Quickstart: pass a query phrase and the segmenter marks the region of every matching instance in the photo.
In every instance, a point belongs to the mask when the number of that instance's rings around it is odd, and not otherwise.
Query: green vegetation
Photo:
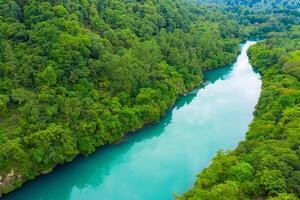
[[[300,24],[299,10],[300,6],[300,0],[275,0],[277,1],[269,0],[199,0],[199,3],[204,4],[212,4],[212,6],[217,8],[217,10],[224,10],[232,15],[232,16],[238,23],[241,28],[244,37],[249,38],[263,38],[270,37],[277,32],[284,32],[290,30],[292,26],[296,24]]]
[[[249,128],[245,141],[241,142],[235,150],[227,153],[220,151],[217,156],[213,159],[213,163],[201,173],[200,173],[193,189],[177,199],[186,200],[194,200],[209,199],[213,200],[232,199],[265,199],[296,200],[300,195],[300,82],[300,46],[299,27],[295,27],[292,31],[286,33],[258,43],[249,49],[249,54],[252,64],[259,70],[263,77],[263,84],[261,96],[255,112],[255,117]]]
[[[246,6],[251,8],[260,9],[264,9],[273,8],[271,9],[277,8],[290,9],[299,8],[300,4],[300,2],[297,0],[198,0],[199,4],[200,3],[210,4],[228,6],[226,5],[233,6]]]
[[[247,140],[241,143],[237,149],[229,153],[219,152],[211,166],[201,173],[194,188],[178,199],[254,199],[258,198],[283,199],[297,199],[300,195],[300,140],[299,136],[300,126],[300,71],[299,26],[293,26],[299,24],[299,1],[219,1],[217,7],[208,5],[198,5],[180,0],[147,0],[143,1],[131,0],[126,1],[114,0],[54,0],[50,1],[38,0],[0,0],[0,195],[8,192],[40,174],[50,172],[56,165],[70,161],[78,154],[89,155],[98,147],[115,142],[123,138],[125,134],[133,131],[148,123],[156,122],[174,102],[176,98],[190,90],[203,81],[202,71],[225,65],[233,61],[238,52],[239,42],[248,38],[270,38],[254,46],[249,52],[253,65],[259,69],[263,76],[263,91],[255,113],[255,118],[247,135]]]
[[[246,140],[240,143],[235,150],[227,152],[220,151],[214,159],[211,165],[200,173],[193,188],[182,196],[176,198],[182,200],[202,200],[252,199],[295,200],[300,198],[300,74],[300,32],[299,1],[264,1],[216,0],[212,1],[208,0],[203,2],[225,7],[225,10],[239,17],[239,24],[244,28],[246,37],[261,38],[268,38],[250,48],[248,53],[253,66],[257,68],[262,75],[263,86],[261,96],[255,111],[253,120],[246,135]]]
[[[164,0],[129,1],[109,0],[48,1],[38,0],[21,1],[3,0],[0,3],[0,169],[0,194],[8,192],[40,174],[49,172],[57,165],[71,160],[78,154],[88,155],[100,146],[118,141],[127,133],[136,130],[145,124],[157,121],[174,102],[178,96],[185,93],[203,81],[202,71],[231,63],[238,52],[240,37],[239,26],[228,13],[178,1]]]

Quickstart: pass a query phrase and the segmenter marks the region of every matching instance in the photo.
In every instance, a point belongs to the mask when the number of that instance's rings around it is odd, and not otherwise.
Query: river
[[[171,200],[173,193],[180,194],[192,187],[198,172],[208,166],[216,152],[221,149],[228,150],[236,147],[239,141],[243,140],[253,117],[253,112],[258,100],[261,88],[260,75],[253,70],[249,62],[246,51],[254,42],[248,42],[242,46],[241,53],[233,65],[213,70],[205,73],[206,81],[202,86],[190,92],[187,96],[179,98],[174,107],[156,124],[142,129],[136,133],[128,135],[121,143],[101,148],[89,157],[78,157],[73,162],[59,166],[50,174],[39,177],[35,180],[27,183],[19,189],[3,197],[6,200],[95,200]]]

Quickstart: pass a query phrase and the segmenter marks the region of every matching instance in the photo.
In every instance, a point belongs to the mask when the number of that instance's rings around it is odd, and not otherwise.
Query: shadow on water
[[[68,199],[72,189],[76,187],[81,189],[87,187],[87,182],[89,187],[95,187],[101,185],[105,177],[110,174],[110,170],[112,169],[112,165],[116,165],[116,163],[122,164],[123,160],[121,155],[129,151],[135,144],[158,136],[163,133],[166,126],[171,122],[172,116],[172,110],[169,110],[165,116],[161,119],[159,123],[145,127],[143,129],[127,135],[121,143],[108,145],[100,148],[89,157],[79,156],[72,161],[72,162],[57,166],[50,174],[40,176],[35,180],[27,182],[23,186],[12,193],[5,195],[1,199],[6,200],[11,199],[15,200],[24,199],[28,199],[24,195],[28,189],[35,192],[30,194],[30,199],[33,200],[37,199],[58,200],[62,199],[63,200]],[[39,187],[42,185],[48,189],[41,191],[33,189]],[[93,176],[97,177],[97,179],[93,181]]]
[[[112,168],[117,163],[121,164],[126,161],[121,155],[131,150],[132,147],[136,144],[152,138],[157,137],[163,133],[165,129],[172,121],[172,113],[174,109],[179,109],[184,106],[190,104],[197,95],[200,89],[205,87],[210,84],[214,83],[218,80],[223,80],[228,78],[233,66],[229,64],[228,66],[208,71],[204,73],[206,82],[190,92],[185,96],[178,99],[173,109],[169,110],[163,118],[156,124],[148,126],[134,133],[128,134],[121,143],[109,145],[98,149],[97,151],[88,157],[79,156],[69,163],[57,166],[50,174],[40,176],[35,180],[25,183],[22,187],[11,193],[3,196],[1,199],[6,200],[10,200],[29,199],[33,200],[38,199],[53,200],[51,199],[60,200],[70,199],[71,191],[75,188],[97,187],[103,183],[105,177],[109,175]],[[43,189],[39,190],[40,186]],[[27,196],[29,192],[30,196]]]
[[[256,68],[252,68],[254,73],[259,75],[260,78],[260,73],[258,69]]]
[[[24,195],[26,190],[31,190],[35,192],[30,194],[30,199],[47,199],[64,200],[69,198],[70,191],[75,187],[80,188],[85,188],[87,183],[91,188],[102,184],[102,182],[107,175],[109,175],[112,165],[116,165],[116,161],[121,165],[123,161],[120,155],[124,154],[129,151],[134,144],[156,137],[163,133],[166,126],[171,122],[172,116],[172,110],[169,110],[164,117],[162,117],[159,123],[145,127],[142,129],[126,136],[122,142],[117,144],[113,144],[100,148],[89,157],[79,156],[72,161],[72,162],[57,166],[50,174],[40,176],[35,180],[27,182],[23,186],[12,193],[3,196],[2,200],[11,199],[27,199]],[[38,187],[43,184],[47,190],[40,191],[33,189]],[[93,176],[97,176],[97,180],[93,180]]]
[[[205,80],[208,82],[213,84],[214,83],[218,80],[223,80],[228,79],[233,69],[233,65],[231,64],[229,65],[227,65],[227,66],[215,69],[206,71],[204,74]]]
[[[194,89],[185,96],[181,98],[178,99],[175,106],[176,109],[180,109],[182,107],[186,105],[189,105],[197,95],[200,89],[202,89],[206,87],[207,85],[212,84],[219,80],[224,80],[230,78],[229,76],[231,73],[233,69],[233,64],[229,65],[215,69],[209,70],[205,72],[204,73],[205,82],[199,86]]]

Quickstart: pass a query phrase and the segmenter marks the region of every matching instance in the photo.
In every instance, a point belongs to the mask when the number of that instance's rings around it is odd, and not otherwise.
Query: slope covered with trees
[[[198,3],[211,4],[216,5],[220,5],[220,4],[224,5],[235,6],[245,6],[253,8],[263,9],[268,8],[273,8],[271,9],[278,8],[291,9],[298,8],[300,7],[300,3],[299,0],[197,0]]]
[[[224,6],[227,11],[232,13],[237,17],[240,25],[244,27],[247,36],[257,38],[268,38],[250,48],[248,53],[253,66],[258,69],[262,76],[263,85],[261,96],[255,111],[253,120],[246,135],[246,140],[240,143],[235,150],[227,152],[220,151],[214,159],[211,165],[200,173],[193,188],[182,196],[176,197],[181,200],[191,200],[210,199],[214,200],[229,199],[260,199],[295,200],[300,198],[300,119],[299,111],[300,99],[300,38],[299,14],[300,2],[280,0],[276,1],[261,1],[218,0],[214,1],[198,1],[205,4],[211,3],[218,7]]]
[[[243,31],[244,37],[251,38],[264,38],[269,37],[269,34],[273,32],[281,32],[288,31],[292,26],[296,24],[300,24],[299,10],[300,8],[300,1],[298,0],[293,1],[287,0],[277,0],[275,1],[269,0],[209,0],[201,0],[197,1],[200,5],[209,5],[215,7],[219,10],[224,10],[232,14],[237,22]]]
[[[300,84],[300,27],[294,27],[291,31],[261,42],[250,48],[249,55],[253,66],[257,68],[262,75],[263,86],[261,96],[254,114],[255,116],[253,121],[250,125],[245,141],[241,142],[236,150],[225,153],[220,151],[217,156],[213,159],[213,163],[201,173],[200,173],[193,189],[177,199],[186,200],[192,200],[209,199],[213,200],[230,199],[258,199],[295,200],[300,197]]]
[[[4,0],[0,2],[0,169],[0,194],[8,192],[40,174],[49,172],[57,165],[71,160],[78,154],[88,155],[100,146],[118,141],[127,133],[141,127],[145,124],[157,121],[174,102],[177,97],[202,82],[202,71],[227,64],[233,61],[237,53],[240,34],[239,27],[225,12],[214,11],[215,17],[208,8],[200,7],[177,0],[148,0],[144,1],[94,0],[54,0],[50,1],[36,0],[23,1]]]

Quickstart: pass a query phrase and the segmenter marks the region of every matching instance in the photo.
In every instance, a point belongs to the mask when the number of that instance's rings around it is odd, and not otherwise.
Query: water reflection
[[[30,200],[40,199],[51,200],[65,200],[70,198],[71,191],[75,188],[82,189],[88,187],[96,187],[102,184],[105,177],[109,175],[113,166],[120,165],[125,162],[127,162],[122,155],[128,152],[134,145],[157,136],[164,132],[166,126],[171,122],[172,116],[172,110],[169,110],[166,114],[160,121],[161,122],[154,125],[150,125],[134,133],[128,134],[120,144],[114,144],[100,148],[93,154],[88,157],[79,156],[72,162],[57,167],[49,174],[38,177],[37,179],[24,184],[23,186],[12,193],[8,194],[3,197],[3,200],[13,199],[15,200],[24,198],[22,194],[29,190],[35,191],[30,194]],[[38,190],[33,189],[42,185],[48,189]],[[95,161],[96,159],[97,166],[95,166]]]
[[[89,157],[79,157],[72,162],[58,167],[50,174],[38,178],[26,184],[21,188],[2,198],[6,200],[40,199],[49,200],[87,199],[122,200],[137,200],[172,199],[172,192],[180,193],[192,186],[197,172],[208,164],[215,153],[219,148],[228,149],[233,148],[239,141],[243,139],[248,125],[252,118],[252,114],[259,95],[260,85],[259,76],[253,72],[246,54],[246,49],[252,43],[246,43],[236,64],[204,73],[207,81],[204,85],[192,91],[186,96],[179,99],[173,109],[167,112],[166,116],[161,119],[159,123],[145,128],[126,137],[122,143],[108,146],[100,149]]]
[[[212,70],[210,70],[204,73],[205,81],[204,83],[190,92],[184,97],[183,98],[179,98],[176,103],[176,109],[180,109],[182,107],[186,105],[189,105],[198,94],[200,89],[205,89],[206,86],[210,84],[212,84],[219,80],[224,80],[230,78],[230,74],[233,69],[233,65],[229,65],[224,67],[223,67]]]
[[[213,84],[214,83],[219,80],[224,80],[230,78],[230,75],[233,69],[233,65],[229,65],[224,67],[223,67],[212,70],[210,70],[204,73],[204,76],[206,80]]]

